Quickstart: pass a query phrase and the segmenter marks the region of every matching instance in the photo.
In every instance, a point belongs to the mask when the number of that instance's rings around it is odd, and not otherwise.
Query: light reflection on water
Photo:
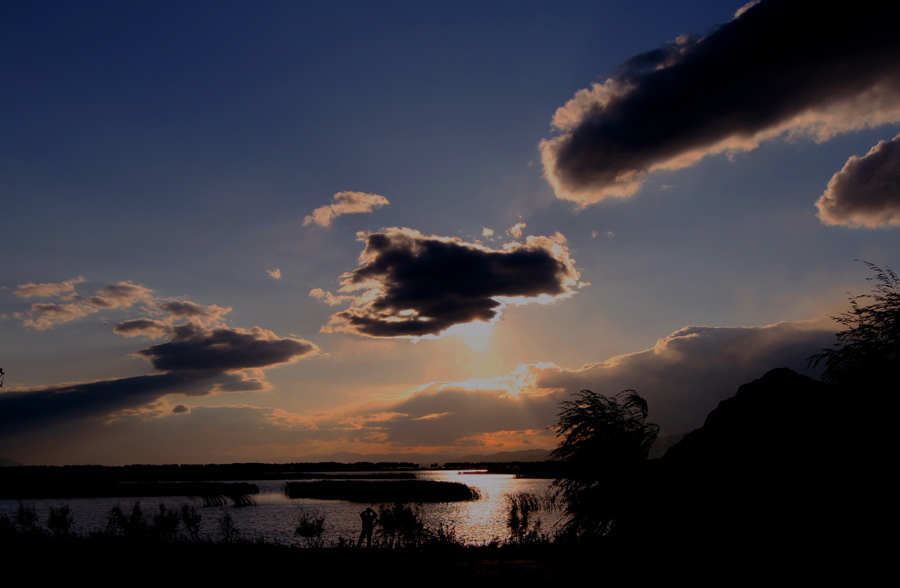
[[[201,503],[192,503],[202,516],[201,534],[215,538],[218,532],[218,522],[226,512],[231,516],[242,537],[275,541],[284,544],[300,544],[303,540],[293,535],[300,509],[316,510],[325,515],[325,531],[323,537],[326,543],[336,542],[341,536],[355,543],[360,531],[360,512],[370,505],[336,500],[290,499],[283,495],[284,481],[255,481],[261,492],[253,497],[258,504],[254,507],[202,507]],[[426,524],[436,529],[440,523],[454,530],[458,539],[466,543],[481,544],[507,537],[508,495],[525,492],[541,495],[548,493],[551,481],[544,479],[516,479],[513,475],[460,472],[456,471],[417,472],[419,479],[461,482],[478,490],[482,498],[472,502],[428,503],[421,505]],[[50,507],[69,505],[75,522],[74,533],[85,534],[103,529],[110,509],[118,504],[127,515],[136,501],[140,501],[143,512],[149,517],[158,512],[158,504],[163,503],[168,508],[179,509],[181,504],[189,502],[186,497],[143,498],[52,499],[26,500],[21,502],[34,507],[44,527]],[[542,531],[550,533],[559,518],[558,512],[541,512]],[[15,516],[19,500],[0,500],[0,515]]]

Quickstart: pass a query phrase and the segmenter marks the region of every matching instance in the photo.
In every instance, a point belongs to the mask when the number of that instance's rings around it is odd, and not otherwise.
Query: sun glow
[[[459,336],[473,351],[482,352],[486,350],[490,344],[494,324],[481,321],[474,321],[467,323],[455,325],[445,331],[444,335],[452,335]]]

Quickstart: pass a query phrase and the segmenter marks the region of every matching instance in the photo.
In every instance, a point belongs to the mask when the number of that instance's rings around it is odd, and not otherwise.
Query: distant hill
[[[3,458],[0,458],[0,467],[17,466],[21,466],[22,464],[18,462],[11,460]]]

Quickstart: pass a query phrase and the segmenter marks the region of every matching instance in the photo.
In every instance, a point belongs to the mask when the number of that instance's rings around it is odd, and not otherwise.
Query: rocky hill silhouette
[[[784,565],[794,570],[831,571],[882,551],[878,532],[888,518],[886,430],[877,413],[868,411],[870,398],[852,398],[822,383],[784,368],[770,371],[761,378],[740,387],[735,396],[723,401],[709,414],[703,426],[686,435],[660,459],[648,462],[645,524],[638,534],[644,543],[652,536],[662,551],[679,560],[702,554],[724,570],[737,561],[745,568],[748,562],[769,569]]]

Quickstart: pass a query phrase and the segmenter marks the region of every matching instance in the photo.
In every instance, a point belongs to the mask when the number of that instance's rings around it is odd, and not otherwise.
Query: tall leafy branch
[[[863,389],[874,391],[887,385],[891,372],[895,373],[900,365],[900,278],[889,268],[883,269],[869,262],[863,262],[874,273],[866,280],[876,282],[872,293],[850,296],[850,310],[833,318],[845,328],[836,334],[837,341],[832,348],[825,349],[809,358],[810,366],[816,366],[824,362],[825,369],[821,377],[823,382],[848,390]]]

